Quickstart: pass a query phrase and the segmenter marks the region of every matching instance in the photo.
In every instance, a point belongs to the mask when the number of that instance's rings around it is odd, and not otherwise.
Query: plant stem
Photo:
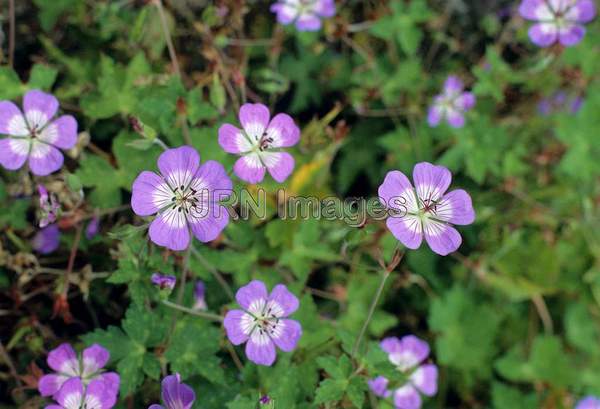
[[[11,68],[14,67],[14,63],[15,41],[15,0],[9,0],[9,64]]]
[[[162,303],[166,306],[185,313],[201,317],[210,320],[219,322],[223,322],[223,317],[219,315],[207,312],[191,309],[175,303],[171,302],[167,300],[163,300]]]
[[[192,252],[197,259],[214,277],[221,286],[231,300],[235,299],[233,292],[231,288],[225,279],[214,266],[213,266],[194,248],[190,246],[192,248]]]

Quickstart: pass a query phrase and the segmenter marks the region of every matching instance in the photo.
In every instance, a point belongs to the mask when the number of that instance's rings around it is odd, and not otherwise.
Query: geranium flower
[[[294,350],[302,332],[300,322],[286,318],[298,309],[299,303],[298,299],[281,284],[275,286],[269,296],[264,282],[255,280],[237,290],[236,299],[243,310],[232,310],[227,313],[224,320],[224,324],[229,340],[235,345],[246,343],[245,351],[249,360],[257,364],[269,366],[273,364],[276,358],[276,346],[287,353]]]
[[[462,241],[460,234],[451,225],[468,225],[474,221],[475,215],[470,196],[466,191],[459,189],[446,193],[451,181],[451,173],[447,168],[423,162],[415,166],[413,172],[414,188],[406,176],[401,171],[392,171],[387,174],[383,183],[378,190],[379,198],[383,205],[396,213],[389,216],[386,222],[388,228],[397,239],[408,248],[413,249],[419,248],[424,236],[431,249],[437,254],[446,255],[458,249]]]
[[[335,15],[336,9],[334,0],[280,0],[271,6],[271,11],[277,14],[277,20],[280,24],[287,25],[295,22],[296,28],[300,31],[318,31],[321,27],[321,18],[329,18]]]
[[[27,160],[32,173],[41,176],[47,175],[61,168],[64,160],[63,156],[59,149],[71,149],[77,142],[77,123],[74,117],[69,115],[64,115],[51,122],[58,110],[59,104],[54,96],[38,90],[31,90],[25,94],[23,101],[24,115],[16,105],[9,101],[0,101],[0,133],[9,137],[0,140],[0,164],[10,170],[16,170],[22,167]]]
[[[228,211],[218,202],[230,196],[232,189],[232,183],[222,165],[214,161],[208,161],[200,166],[200,156],[194,148],[187,146],[167,150],[160,155],[157,162],[160,174],[148,171],[141,172],[133,183],[131,203],[134,212],[140,216],[157,215],[150,225],[149,232],[150,239],[156,244],[174,250],[185,250],[190,243],[190,229],[195,237],[202,242],[207,242],[215,239],[229,222]]]
[[[225,124],[220,127],[218,133],[219,143],[226,152],[241,155],[234,165],[234,172],[240,179],[253,184],[261,182],[264,178],[265,170],[269,171],[274,180],[281,183],[292,173],[295,163],[294,158],[288,153],[279,150],[279,148],[289,147],[298,143],[300,136],[300,131],[290,116],[282,113],[278,114],[270,121],[270,114],[268,108],[262,104],[244,104],[241,108],[239,114],[239,120],[243,128],[243,131],[230,124]]]
[[[165,275],[157,273],[153,273],[151,277],[151,282],[155,285],[161,289],[166,289],[171,290],[175,287],[176,281],[176,277],[172,275]]]
[[[63,386],[67,381],[75,379],[85,386],[89,387],[93,381],[99,380],[103,381],[103,388],[107,394],[111,394],[115,400],[118,393],[119,383],[120,378],[118,374],[113,372],[103,372],[102,369],[109,360],[110,354],[106,349],[99,345],[95,344],[83,350],[80,360],[70,344],[65,343],[49,352],[47,359],[48,366],[53,369],[56,373],[45,375],[41,377],[38,383],[38,390],[42,396],[49,396],[54,395],[61,390]],[[74,383],[72,385],[78,385]]]
[[[54,398],[59,403],[46,406],[45,409],[78,409],[82,408],[89,409],[111,409],[116,403],[116,393],[113,392],[118,389],[118,378],[116,385],[109,384],[110,380],[102,379],[98,379],[91,381],[86,387],[80,378],[72,378],[65,382]]]
[[[581,400],[576,404],[575,409],[600,409],[600,399],[596,397],[592,396],[587,396],[589,397],[586,397]]]
[[[465,119],[464,114],[475,106],[476,99],[473,93],[469,92],[464,92],[464,84],[457,76],[450,76],[446,81],[443,88],[442,94],[438,95],[434,97],[433,104],[430,108],[428,114],[428,122],[430,126],[435,127],[439,125],[441,121],[445,119],[449,125],[455,128],[462,128],[465,124]]]
[[[165,376],[161,384],[161,395],[164,406],[157,404],[152,405],[147,409],[190,409],[195,401],[195,393],[188,385],[181,383],[180,374]]]
[[[592,0],[523,0],[520,5],[519,10],[520,15],[526,19],[539,22],[529,29],[529,36],[532,42],[541,47],[548,47],[559,41],[564,46],[572,46],[577,44],[583,39],[586,29],[582,24],[590,22],[595,16],[596,12],[594,4]]]
[[[55,195],[49,193],[43,184],[39,184],[38,187],[40,211],[41,212],[40,217],[39,226],[43,228],[56,221],[58,213],[60,206],[56,199]]]
[[[49,254],[55,251],[59,247],[60,241],[60,231],[57,225],[53,224],[39,230],[35,235],[31,241],[32,248],[39,253],[44,254]]]
[[[195,285],[193,294],[194,298],[194,304],[193,309],[200,310],[207,310],[207,306],[205,298],[205,286],[204,281],[198,280]]]
[[[437,393],[437,383],[438,371],[436,365],[423,363],[428,357],[430,352],[429,345],[415,336],[410,335],[399,339],[395,337],[386,338],[380,344],[382,348],[388,355],[389,361],[403,374],[407,376],[407,380],[404,384],[396,386],[393,391],[389,389],[389,382],[387,378],[379,376],[368,382],[371,391],[377,396],[383,398],[393,397],[394,406],[398,409],[420,409],[422,402],[421,394],[431,397]]]

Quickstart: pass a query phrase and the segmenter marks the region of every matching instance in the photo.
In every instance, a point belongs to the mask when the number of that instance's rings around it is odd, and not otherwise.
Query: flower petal
[[[386,221],[386,225],[393,235],[397,239],[405,246],[410,249],[416,249],[420,247],[423,238],[422,223],[418,216],[406,214],[407,215],[390,216]]]
[[[235,345],[239,345],[247,341],[251,332],[254,327],[253,317],[244,311],[240,310],[229,310],[224,319],[224,325],[229,341]]]
[[[541,47],[547,47],[553,44],[557,41],[558,35],[558,29],[554,23],[539,23],[534,25],[529,29],[528,33],[530,38],[533,43]]]
[[[166,150],[160,155],[157,162],[158,167],[162,175],[172,189],[183,189],[187,188],[198,170],[200,162],[200,157],[197,151],[193,148],[189,146],[180,146],[182,147]]]
[[[561,28],[559,32],[559,40],[561,44],[567,47],[576,45],[582,40],[585,35],[586,30],[584,26],[578,25],[573,25]]]
[[[382,376],[379,376],[375,378],[368,381],[368,385],[370,390],[378,397],[383,398],[387,398],[391,395],[391,391],[387,387],[389,383],[388,379]]]
[[[189,386],[182,383],[179,374],[176,374],[165,377],[162,382],[162,397],[164,402],[168,408],[173,408],[190,409],[195,399],[195,393]]]
[[[464,127],[465,123],[465,118],[463,112],[457,109],[448,109],[446,114],[447,116],[447,120],[449,125],[454,128],[460,128]]]
[[[424,224],[425,238],[431,249],[436,253],[440,255],[445,256],[457,250],[460,246],[462,242],[461,236],[456,229],[447,224],[430,219],[428,219]]]
[[[56,401],[65,409],[78,409],[80,408],[84,398],[84,386],[80,378],[74,377],[65,382],[61,388],[58,392],[55,397]]]
[[[318,31],[321,27],[321,22],[320,18],[315,15],[311,13],[302,13],[296,21],[296,26],[299,31]]]
[[[108,372],[100,375],[99,379],[102,379],[104,383],[104,388],[106,396],[108,400],[113,402],[110,408],[116,403],[120,385],[120,376],[115,372]]]
[[[286,352],[291,352],[296,348],[298,340],[299,340],[302,334],[302,327],[298,321],[287,319],[280,319],[277,323],[271,337],[276,346]]]
[[[464,85],[461,79],[456,76],[449,76],[446,80],[443,87],[444,91],[444,94],[449,95],[456,95],[460,93],[464,89]]]
[[[422,403],[421,398],[417,390],[410,384],[407,384],[402,387],[395,390],[394,395],[394,404],[397,409],[420,409]]]
[[[149,235],[152,241],[159,246],[163,246],[175,251],[185,250],[189,246],[190,240],[189,228],[183,211],[180,211],[181,208],[174,209],[169,208],[158,215],[150,225],[149,231]]]
[[[31,244],[33,249],[38,252],[42,254],[49,254],[55,251],[59,247],[60,241],[60,232],[58,226],[53,224],[39,230],[36,234],[32,240]]]
[[[223,124],[218,131],[218,142],[225,152],[236,154],[240,153],[244,153],[252,150],[253,146],[243,133],[243,131],[230,124]]]
[[[275,116],[271,121],[266,131],[268,137],[272,139],[270,147],[276,148],[293,146],[297,144],[300,138],[300,130],[291,117],[283,112]]]
[[[467,111],[471,109],[475,106],[476,100],[476,98],[474,94],[470,92],[465,92],[462,94],[456,99],[455,104],[458,109],[463,111]]]
[[[48,366],[57,372],[70,376],[79,376],[80,372],[79,362],[76,353],[70,344],[64,343],[49,352],[47,359]]]
[[[473,223],[475,215],[470,195],[465,191],[461,189],[457,189],[450,192],[443,196],[439,202],[435,207],[435,218],[450,223],[460,225],[467,225]]]
[[[519,13],[523,18],[536,21],[541,20],[548,20],[553,18],[553,13],[547,5],[545,0],[523,0],[519,7]]]
[[[38,390],[42,396],[51,396],[55,394],[69,377],[55,374],[49,374],[41,377],[38,382]]]
[[[261,161],[259,155],[256,153],[250,153],[239,158],[234,165],[234,173],[242,180],[251,184],[255,184],[260,182],[264,179],[265,171],[265,167]]]
[[[133,182],[132,189],[131,205],[134,212],[140,216],[148,216],[156,213],[170,204],[174,195],[171,189],[163,178],[154,172],[146,171],[142,171]]]
[[[161,405],[157,404],[153,404],[147,409],[166,409]]]
[[[262,136],[269,124],[270,115],[269,110],[265,105],[259,103],[255,104],[247,103],[241,106],[239,113],[239,119],[245,131],[252,141],[258,141]]]
[[[272,290],[268,300],[268,308],[272,309],[271,313],[277,317],[287,317],[297,310],[299,306],[299,300],[295,295],[288,290],[286,286],[282,284],[278,284]]]
[[[298,6],[283,2],[279,3],[279,2],[274,4],[270,7],[270,11],[277,14],[276,18],[279,23],[285,25],[289,24],[293,22],[297,16],[298,12]]]
[[[40,142],[33,140],[29,160],[29,167],[32,173],[39,176],[46,176],[58,170],[62,167],[64,160],[62,153],[55,147],[42,142]]]
[[[207,194],[210,192],[209,202],[218,202],[228,198],[231,195],[233,186],[232,182],[223,166],[218,162],[210,160],[202,164],[198,170],[191,185],[191,187],[198,191],[205,190]]]
[[[379,199],[382,204],[388,208],[397,210],[393,215],[397,217],[402,217],[408,213],[414,213],[418,212],[419,208],[415,192],[411,183],[405,175],[399,171],[391,171],[387,173],[383,183],[379,186],[378,193]]]
[[[288,152],[263,152],[259,155],[274,180],[280,183],[285,181],[293,171],[295,164],[294,158]]]
[[[442,119],[443,114],[444,112],[443,108],[437,105],[433,105],[429,108],[428,112],[428,116],[427,119],[428,123],[431,127],[435,127],[438,126]]]
[[[268,298],[268,293],[265,285],[262,281],[254,280],[242,287],[236,292],[236,299],[239,305],[244,309],[252,313],[257,312],[261,312]]]
[[[30,146],[31,144],[29,139],[21,138],[5,138],[0,140],[0,164],[7,169],[14,170],[21,168],[29,156]]]
[[[597,398],[593,396],[587,396],[579,401],[576,406],[575,409],[600,409],[600,398]]]
[[[406,371],[415,367],[429,356],[430,350],[428,343],[412,335],[408,335],[399,340],[394,337],[384,339],[381,343],[382,349],[389,354],[389,360],[402,371]]]
[[[106,365],[110,357],[109,351],[97,344],[93,344],[93,345],[83,350],[82,357],[82,361],[83,369],[82,376],[86,377],[96,373],[97,372]]]
[[[208,242],[216,239],[229,222],[229,214],[226,208],[220,205],[209,203],[205,203],[204,207],[197,211],[193,209],[187,214],[188,221],[195,237],[202,242]]]
[[[84,407],[87,409],[109,409],[113,407],[116,402],[116,396],[114,396],[108,391],[105,383],[102,378],[98,378],[91,381],[87,386],[84,399]]]
[[[586,23],[590,22],[595,18],[596,14],[596,9],[593,0],[580,0],[569,9],[565,15],[565,18],[571,21],[575,21],[579,23]]]
[[[30,128],[33,129],[40,129],[46,125],[56,114],[59,106],[58,100],[52,95],[39,90],[31,90],[26,93],[23,99],[23,106],[26,118]]]
[[[335,15],[336,11],[335,1],[333,0],[321,0],[316,3],[314,11],[319,15],[319,16],[327,18],[332,17]]]
[[[415,165],[413,172],[413,180],[415,184],[417,195],[421,202],[428,201],[437,201],[441,198],[448,188],[451,182],[451,174],[449,170],[442,166],[437,166],[427,162],[422,162]]]
[[[20,110],[15,104],[9,101],[0,101],[0,134],[15,136],[26,136],[30,135],[30,131]]]
[[[432,364],[426,364],[421,366],[415,371],[411,374],[410,379],[411,383],[421,392],[427,396],[434,396],[437,392],[437,386],[438,370],[436,366]]]
[[[258,365],[271,366],[274,362],[276,358],[276,350],[275,345],[269,336],[265,333],[257,329],[252,334],[246,345],[245,351],[248,359]]]
[[[71,149],[77,143],[77,122],[73,116],[69,115],[63,115],[46,126],[39,135],[39,139],[42,141],[62,149]]]

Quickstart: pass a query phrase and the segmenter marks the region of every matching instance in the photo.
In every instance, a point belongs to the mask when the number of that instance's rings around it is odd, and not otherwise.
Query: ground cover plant
[[[0,119],[0,408],[97,409],[124,408],[205,409],[384,408],[599,409],[600,401],[600,25],[594,0],[277,0],[5,0],[1,3]]]

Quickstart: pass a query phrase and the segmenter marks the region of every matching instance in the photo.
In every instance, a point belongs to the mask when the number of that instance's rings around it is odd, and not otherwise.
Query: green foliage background
[[[198,394],[194,408],[256,409],[259,396],[269,394],[281,409],[390,407],[367,393],[366,380],[387,369],[377,342],[382,336],[416,334],[432,343],[432,358],[440,367],[439,394],[425,401],[424,408],[569,408],[586,393],[600,395],[600,262],[600,21],[589,24],[585,39],[577,47],[538,49],[526,38],[529,24],[516,15],[517,1],[338,1],[338,13],[316,34],[277,25],[266,1],[166,0],[165,13],[182,72],[179,77],[169,57],[156,5],[147,1],[37,0],[16,2],[15,68],[7,66],[7,34],[0,74],[0,98],[18,100],[28,88],[52,91],[80,123],[80,143],[58,174],[36,179],[25,172],[1,171],[0,338],[10,360],[0,358],[0,407],[43,407],[34,387],[48,351],[64,341],[83,347],[97,341],[111,351],[110,367],[121,373],[120,408],[141,408],[158,401],[161,375],[177,371]],[[409,174],[417,161],[429,161],[447,166],[454,174],[453,185],[469,190],[477,213],[476,223],[460,229],[464,242],[458,252],[442,259],[426,247],[408,252],[391,275],[358,357],[351,359],[351,350],[381,277],[379,262],[390,262],[397,244],[383,223],[370,221],[360,229],[343,222],[278,220],[271,203],[267,219],[231,222],[218,242],[204,245],[196,241],[189,261],[192,277],[206,281],[208,308],[219,314],[235,306],[215,276],[220,273],[234,290],[256,277],[271,286],[284,282],[302,301],[296,315],[305,330],[295,353],[280,353],[275,367],[263,368],[247,362],[240,348],[241,368],[236,366],[222,327],[164,307],[148,279],[154,271],[179,275],[184,257],[148,245],[142,221],[134,217],[128,206],[131,183],[141,170],[153,168],[162,149],[134,133],[127,117],[138,118],[170,146],[183,145],[185,128],[203,160],[217,159],[229,170],[235,158],[223,152],[217,142],[217,129],[224,122],[236,122],[236,107],[243,99],[264,101],[273,111],[290,113],[302,129],[301,145],[293,149],[296,171],[284,185],[291,193],[320,196],[374,196],[387,171],[397,169]],[[464,78],[479,100],[463,129],[427,127],[426,108],[450,73]],[[54,255],[35,258],[28,241],[36,231],[34,186],[40,181],[59,193],[69,216],[62,220],[62,245]],[[585,97],[579,113],[560,112],[544,118],[537,113],[538,102],[561,88]],[[102,215],[101,236],[76,243],[77,228],[96,211]],[[54,308],[68,278],[71,324]],[[79,246],[72,274],[64,274],[73,242]],[[192,279],[183,290],[182,304],[192,305]],[[262,187],[273,194],[279,186],[267,177]],[[2,6],[3,30],[8,33],[8,9]],[[84,202],[70,207],[82,188]]]

